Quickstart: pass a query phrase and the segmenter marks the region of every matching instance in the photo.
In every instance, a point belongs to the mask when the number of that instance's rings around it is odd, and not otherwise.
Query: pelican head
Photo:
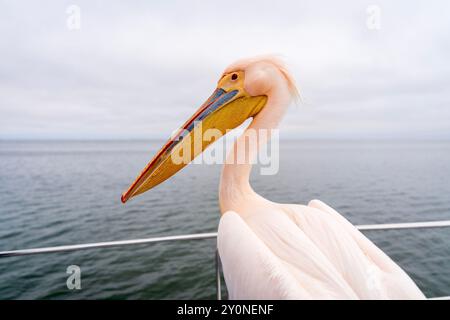
[[[278,59],[271,57],[261,57],[251,59],[239,60],[228,67],[221,76],[213,93],[184,124],[163,146],[146,166],[131,185],[122,195],[121,199],[123,203],[131,198],[156,186],[171,177],[185,166],[217,139],[203,139],[203,133],[210,129],[218,130],[223,135],[242,124],[246,119],[255,117],[266,107],[268,98],[278,79],[282,78],[291,90],[295,90],[294,82]],[[179,159],[181,157],[184,161],[175,161],[174,158]]]

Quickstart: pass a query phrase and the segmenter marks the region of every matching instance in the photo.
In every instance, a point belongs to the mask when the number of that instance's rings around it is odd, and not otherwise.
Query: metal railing
[[[0,251],[0,258],[29,255],[71,251],[113,247],[134,245],[183,240],[197,240],[215,238],[218,236],[216,231],[211,233],[203,233],[183,235],[169,236],[149,238],[100,242],[92,243],[35,248],[4,251]],[[439,221],[431,221],[404,223],[376,224],[358,225],[354,226],[361,231],[381,230],[404,229],[439,228],[446,227],[450,227],[450,220],[441,220]],[[216,296],[218,300],[221,300],[221,283],[220,258],[217,249],[215,255]],[[450,300],[450,296],[437,297],[429,298],[429,300]]]

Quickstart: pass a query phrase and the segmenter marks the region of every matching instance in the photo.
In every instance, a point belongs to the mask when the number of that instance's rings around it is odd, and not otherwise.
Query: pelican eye
[[[233,75],[232,73],[231,80],[235,80],[239,77],[238,76],[235,72]]]

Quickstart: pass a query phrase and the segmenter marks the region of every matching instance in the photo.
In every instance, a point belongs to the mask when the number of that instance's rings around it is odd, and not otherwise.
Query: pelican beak
[[[233,72],[239,76],[236,81],[230,81],[231,74],[225,74],[220,80],[216,89],[206,101],[162,147],[145,167],[128,189],[122,194],[121,201],[124,203],[135,196],[149,190],[168,179],[183,168],[208,147],[212,143],[217,140],[216,135],[207,134],[209,129],[219,130],[222,135],[242,124],[246,119],[256,116],[267,102],[267,96],[251,96],[244,90],[244,72]],[[206,136],[211,137],[206,140]]]

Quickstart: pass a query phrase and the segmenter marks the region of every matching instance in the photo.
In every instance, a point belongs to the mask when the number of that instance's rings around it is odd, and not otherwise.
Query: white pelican
[[[297,93],[294,81],[280,61],[272,57],[260,57],[237,61],[224,71],[213,94],[183,126],[181,131],[166,143],[122,196],[122,202],[152,188],[172,176],[206,148],[213,141],[201,141],[200,146],[195,148],[196,132],[202,123],[203,132],[210,128],[219,129],[223,134],[241,124],[248,118],[254,118],[247,129],[237,140],[223,168],[219,189],[219,199],[221,215],[218,233],[218,248],[222,263],[224,276],[230,299],[423,299],[424,295],[406,273],[383,252],[334,209],[319,200],[313,200],[307,205],[273,203],[254,192],[249,183],[251,161],[236,163],[240,143],[244,144],[245,159],[252,159],[266,139],[258,138],[257,144],[244,143],[250,131],[276,128],[292,99]],[[174,154],[187,156],[188,161],[182,163],[172,160]]]

